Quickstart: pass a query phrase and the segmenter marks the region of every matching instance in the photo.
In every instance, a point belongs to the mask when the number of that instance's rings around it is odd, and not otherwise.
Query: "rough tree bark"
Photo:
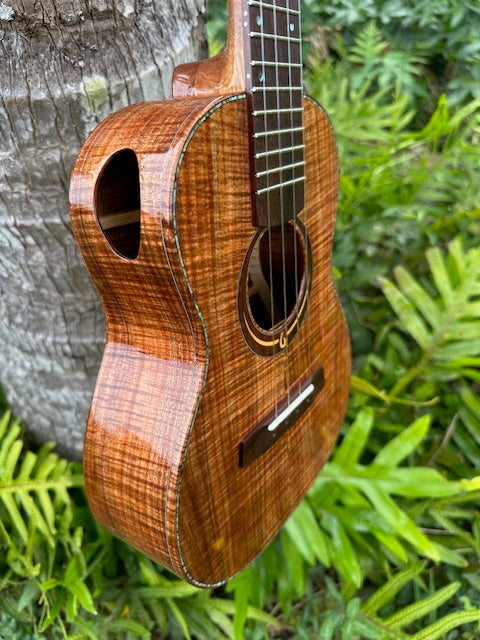
[[[67,200],[69,177],[76,154],[89,132],[104,116],[128,103],[169,97],[171,73],[176,64],[204,57],[204,26],[205,0],[60,0],[0,1],[0,382],[15,413],[24,420],[28,434],[36,441],[55,440],[61,453],[77,459],[81,457],[85,422],[104,342],[104,322],[101,308],[71,234]]]

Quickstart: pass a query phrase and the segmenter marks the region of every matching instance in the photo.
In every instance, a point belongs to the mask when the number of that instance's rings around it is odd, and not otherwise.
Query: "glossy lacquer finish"
[[[332,284],[330,256],[337,196],[337,154],[331,126],[322,109],[308,99],[304,100],[305,150],[305,208],[298,217],[308,233],[313,265],[307,274],[309,291],[303,317],[287,347],[269,358],[253,352],[242,331],[238,290],[245,258],[257,230],[252,224],[252,200],[248,128],[248,101],[238,87],[237,73],[231,73],[233,94],[206,88],[213,63],[202,76],[197,67],[179,69],[175,99],[135,105],[111,115],[91,134],[80,154],[72,176],[71,206],[73,230],[104,306],[107,320],[107,341],[88,420],[84,457],[85,483],[93,514],[110,530],[190,582],[202,586],[218,584],[241,570],[263,549],[296,506],[320,470],[336,440],[346,402],[349,380],[349,348],[345,322]],[[311,378],[320,382],[311,402],[273,444],[241,461],[241,449],[253,434]],[[116,228],[112,212],[123,210],[121,225]],[[195,91],[195,79],[201,77],[201,88]],[[233,55],[225,55],[234,69]]]

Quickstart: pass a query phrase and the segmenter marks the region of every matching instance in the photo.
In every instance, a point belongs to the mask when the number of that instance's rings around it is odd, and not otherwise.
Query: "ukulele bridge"
[[[297,422],[313,402],[315,398],[324,385],[324,374],[323,367],[318,367],[313,374],[299,383],[284,401],[243,438],[240,444],[239,455],[239,466],[244,469],[270,448],[284,434]]]

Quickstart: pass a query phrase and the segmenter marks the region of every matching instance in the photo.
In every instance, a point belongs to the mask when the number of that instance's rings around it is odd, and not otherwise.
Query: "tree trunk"
[[[204,57],[204,26],[205,0],[82,0],[0,1],[0,342],[1,382],[13,411],[24,421],[28,433],[34,441],[55,440],[61,453],[78,460],[82,455],[84,427],[105,339],[103,313],[70,230],[67,194],[70,174],[78,150],[93,127],[110,112],[132,102],[169,97],[171,75],[176,64]]]

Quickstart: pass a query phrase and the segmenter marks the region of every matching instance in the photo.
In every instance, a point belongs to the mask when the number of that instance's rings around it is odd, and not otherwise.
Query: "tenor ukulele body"
[[[337,195],[337,153],[331,126],[321,107],[302,95],[299,0],[231,0],[229,40],[225,53],[208,61],[178,67],[173,78],[174,99],[133,105],[108,117],[88,138],[75,165],[71,186],[71,210],[74,232],[107,315],[107,342],[88,419],[84,455],[86,491],[95,517],[112,532],[199,587],[216,585],[237,573],[263,549],[302,498],[323,465],[337,437],[348,393],[350,356],[346,327],[332,281],[330,257]]]

